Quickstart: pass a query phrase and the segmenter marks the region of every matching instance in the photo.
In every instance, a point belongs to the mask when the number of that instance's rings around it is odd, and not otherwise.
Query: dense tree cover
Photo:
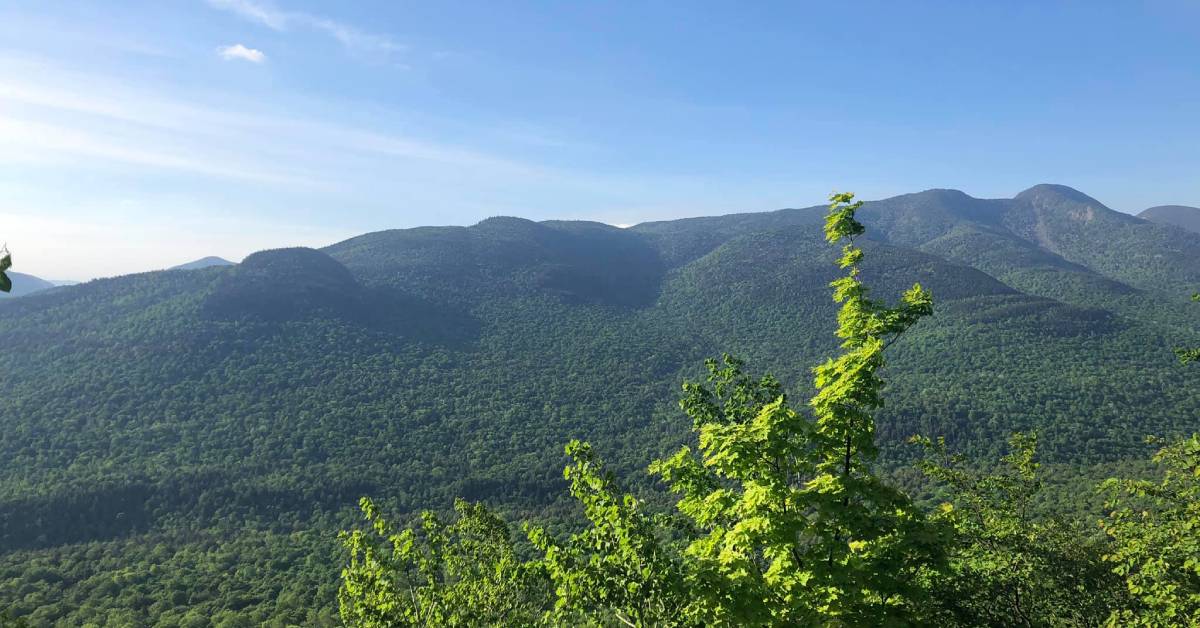
[[[373,534],[387,540],[382,546],[358,529],[342,537],[352,557],[338,596],[344,623],[354,626],[429,625],[529,625],[538,621],[549,600],[549,580],[543,566],[522,564],[511,544],[507,524],[481,505],[460,500],[455,503],[456,521],[448,526],[433,512],[424,512],[418,544],[416,531],[409,529],[396,534],[369,499],[363,498],[361,508],[373,525]]]
[[[333,523],[313,529],[267,532],[244,525],[218,526],[200,530],[179,525],[167,532],[154,532],[121,539],[73,544],[46,550],[17,550],[0,557],[0,599],[32,626],[216,626],[231,627],[338,626],[336,610],[313,600],[336,599],[337,546],[327,530]]]
[[[1115,494],[1112,504],[1115,509],[1103,525],[1113,540],[1113,547],[1106,560],[1117,565],[1116,572],[1125,577],[1129,594],[1140,604],[1135,609],[1123,609],[1112,618],[1114,624],[1160,626],[1200,624],[1200,434],[1165,446],[1155,456],[1155,461],[1165,470],[1160,480],[1108,480],[1104,486]]]
[[[1183,364],[1200,361],[1200,348],[1176,348],[1176,353]],[[1191,299],[1196,302],[1200,302],[1200,293],[1194,293]]]
[[[984,471],[961,456],[948,453],[943,439],[913,438],[927,453],[917,466],[938,484],[938,496],[943,499],[935,515],[935,520],[949,525],[953,531],[948,547],[949,569],[930,580],[931,596],[938,600],[941,624],[971,626],[1098,626],[1117,610],[1131,607],[1122,582],[1103,558],[1109,545],[1090,521],[1057,513],[1038,512],[1035,501],[1045,480],[1035,459],[1037,437],[1032,434],[1015,433],[1009,440],[1010,450],[994,473]]]
[[[817,366],[809,417],[791,408],[777,379],[745,375],[742,362],[729,356],[707,363],[711,388],[688,382],[680,405],[693,420],[700,455],[687,447],[649,467],[671,487],[683,524],[648,514],[636,496],[619,494],[589,445],[575,440],[568,445],[570,492],[583,507],[589,526],[560,543],[539,527],[526,527],[540,557],[519,563],[506,524],[481,505],[457,502],[458,521],[448,527],[427,511],[421,529],[396,533],[365,497],[361,507],[385,548],[359,530],[343,536],[350,558],[339,595],[342,619],[352,626],[457,625],[838,625],[1088,626],[1101,624],[1190,625],[1200,622],[1200,435],[1163,448],[1154,459],[1166,467],[1163,480],[1108,480],[1106,488],[1151,504],[1137,514],[1117,498],[1101,537],[1059,514],[1037,515],[1033,502],[1042,485],[1034,435],[1013,433],[1000,471],[989,474],[948,453],[944,439],[913,438],[926,452],[918,465],[948,499],[927,513],[877,474],[874,420],[881,403],[883,351],[916,321],[932,312],[932,296],[918,284],[906,292],[900,305],[891,309],[869,299],[858,268],[864,254],[852,241],[864,232],[852,194],[834,195],[825,230],[830,242],[847,240],[838,264],[849,273],[834,281],[842,355]]]
[[[674,450],[694,421],[672,404],[672,389],[703,375],[702,358],[728,350],[776,376],[789,400],[814,396],[807,367],[838,349],[829,327],[837,312],[827,296],[837,256],[820,237],[822,211],[802,209],[650,224],[624,230],[591,223],[538,223],[502,217],[471,227],[373,233],[323,250],[266,251],[238,267],[152,273],[95,282],[0,303],[0,431],[0,607],[43,624],[123,623],[103,617],[135,617],[145,625],[177,625],[185,615],[308,624],[289,601],[302,590],[315,617],[335,620],[337,530],[352,525],[359,496],[374,495],[379,511],[406,517],[425,507],[448,514],[456,497],[486,502],[507,520],[528,519],[563,547],[587,518],[558,476],[558,451],[573,438],[601,444],[614,482],[607,490],[623,505],[617,482],[637,498],[639,511],[662,513],[677,499],[642,471],[658,453]],[[933,488],[910,464],[920,454],[902,443],[914,433],[944,436],[948,447],[980,462],[1001,456],[1011,431],[1037,432],[1047,485],[1033,496],[1034,511],[1102,512],[1104,497],[1090,489],[1102,478],[1151,474],[1144,434],[1180,435],[1194,430],[1200,383],[1169,356],[1173,346],[1200,346],[1200,334],[1187,303],[1155,286],[1185,282],[1200,260],[1185,237],[1108,218],[1092,200],[1034,207],[1026,200],[978,201],[957,193],[935,191],[864,205],[861,276],[881,294],[900,294],[916,279],[939,295],[939,309],[889,347],[887,406],[874,413],[879,474],[924,505]],[[1122,279],[1095,270],[1063,244],[1092,207],[1092,223],[1110,224],[1135,259]],[[1160,269],[1153,252],[1164,245],[1182,251],[1168,280],[1146,278]],[[130,575],[138,578],[124,597],[96,584]],[[524,559],[535,549],[519,534],[513,544]],[[189,581],[187,598],[164,592]],[[1111,234],[1089,234],[1099,248]],[[678,512],[672,526],[693,526]]]
[[[922,518],[904,496],[880,481],[873,468],[876,456],[874,413],[881,405],[883,351],[916,321],[932,312],[932,297],[918,284],[904,294],[901,305],[890,309],[869,298],[860,276],[863,251],[852,242],[866,230],[854,217],[862,203],[852,203],[853,194],[835,195],[824,231],[829,242],[846,241],[838,265],[848,273],[832,282],[835,301],[842,304],[838,316],[842,355],[816,367],[811,422],[789,407],[776,381],[762,381],[760,391],[742,378],[738,363],[727,359],[725,370],[713,368],[719,405],[708,390],[690,385],[683,407],[693,419],[701,453],[697,459],[688,448],[650,467],[680,495],[678,507],[700,533],[684,552],[700,564],[701,575],[689,592],[698,608],[690,613],[701,623],[764,624],[806,624],[829,620],[857,623],[900,621],[918,615],[921,602],[913,582],[920,571],[939,560]]]

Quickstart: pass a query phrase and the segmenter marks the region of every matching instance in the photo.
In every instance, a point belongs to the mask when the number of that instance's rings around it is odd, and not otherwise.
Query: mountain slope
[[[470,228],[456,227],[425,228],[372,233],[330,246],[324,250],[370,285],[395,287],[441,301],[470,304],[482,298],[500,295],[553,295],[570,303],[644,306],[653,302],[665,269],[658,251],[642,237],[622,229],[598,223],[556,221],[540,223],[518,218],[492,217]]]
[[[10,271],[6,273],[12,280],[12,288],[11,292],[5,293],[0,292],[0,298],[7,298],[22,296],[31,294],[56,287],[53,283],[34,276],[17,272]]]
[[[1138,288],[1172,291],[1200,281],[1200,235],[1150,223],[1110,209],[1094,199],[1064,186],[1040,185],[1021,193],[1004,219],[1012,229],[1072,262],[1082,264],[1104,275]]]
[[[194,270],[216,266],[229,266],[234,265],[234,263],[219,257],[213,256],[209,256],[172,267],[167,270]]]
[[[619,473],[653,498],[655,491],[642,472],[649,460],[678,446],[688,425],[675,404],[681,379],[697,377],[703,359],[727,350],[780,377],[794,397],[809,394],[811,367],[834,351],[834,305],[828,292],[837,253],[820,236],[823,207],[642,224],[625,230],[594,223],[492,218],[471,227],[432,227],[371,233],[318,250],[286,249],[256,253],[239,265],[101,280],[0,303],[0,431],[0,600],[53,599],[40,623],[93,621],[102,612],[180,622],[186,603],[209,615],[231,610],[258,624],[274,619],[308,626],[329,618],[336,578],[334,529],[349,523],[358,496],[371,494],[392,511],[447,507],[455,496],[487,500],[508,511],[542,515],[562,510],[561,447],[570,437],[594,440]],[[1200,327],[1174,281],[1197,271],[1190,235],[1120,215],[1070,189],[1040,186],[1014,199],[975,199],[957,191],[935,190],[869,203],[862,212],[868,230],[864,275],[878,296],[893,297],[918,280],[934,291],[938,312],[893,347],[879,432],[887,465],[900,465],[909,454],[901,443],[914,432],[945,435],[956,449],[993,456],[1011,430],[1039,429],[1046,461],[1078,471],[1145,456],[1144,436],[1193,429],[1200,384],[1177,368],[1170,347],[1200,340]]]
[[[1195,233],[1200,233],[1200,208],[1176,205],[1166,205],[1149,208],[1140,213],[1139,217],[1145,220],[1156,223],[1176,226]]]

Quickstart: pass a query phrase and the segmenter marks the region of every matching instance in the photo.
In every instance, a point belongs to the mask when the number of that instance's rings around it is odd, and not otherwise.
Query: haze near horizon
[[[1009,3],[995,6],[858,4],[855,8],[767,3],[748,8],[717,5],[583,5],[460,3],[402,7],[380,1],[346,6],[289,0],[214,0],[170,4],[134,2],[111,6],[56,2],[0,7],[0,219],[23,272],[56,279],[86,279],[168,267],[211,255],[237,260],[256,250],[295,245],[324,246],[365,232],[425,225],[469,225],[494,214],[543,219],[587,219],[622,225],[669,218],[806,206],[838,187],[872,200],[930,188],[955,188],[981,198],[1007,198],[1041,181],[1070,185],[1127,214],[1158,205],[1199,205],[1196,107],[1200,82],[1190,66],[1200,47],[1191,30],[1200,8],[1181,2],[1106,5]],[[1168,84],[1172,98],[1153,98]]]

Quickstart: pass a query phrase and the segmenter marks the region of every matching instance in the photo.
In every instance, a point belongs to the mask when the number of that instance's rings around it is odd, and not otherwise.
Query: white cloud
[[[325,17],[302,12],[282,10],[271,4],[254,0],[208,0],[210,6],[237,14],[243,18],[260,24],[277,31],[286,31],[296,28],[305,28],[323,33],[332,38],[348,49],[387,54],[403,50],[403,46],[387,36],[365,32],[351,26]]]
[[[263,63],[266,59],[266,55],[260,50],[247,47],[239,43],[231,46],[225,46],[218,48],[217,52],[223,59],[228,60],[242,59],[254,63]]]
[[[353,233],[423,224],[468,224],[494,214],[593,219],[617,225],[728,210],[736,199],[752,198],[758,189],[783,189],[787,186],[750,183],[731,189],[687,175],[629,174],[581,171],[545,157],[518,157],[486,142],[467,144],[442,140],[433,125],[396,124],[401,112],[371,109],[369,103],[356,104],[356,116],[327,116],[328,102],[309,103],[286,94],[270,99],[210,87],[182,89],[141,76],[123,76],[67,69],[54,63],[12,59],[0,51],[0,212],[20,216],[0,219],[0,225],[22,225],[16,234],[2,234],[12,243],[20,240],[22,265],[33,274],[64,279],[78,279],[170,265],[211,254],[235,259],[257,248],[293,243],[328,243]],[[240,220],[216,236],[174,224],[192,214],[206,218],[219,209]],[[105,199],[145,198],[145,214],[160,215],[161,228],[147,229],[143,215],[126,216]],[[83,245],[87,241],[104,242],[130,252],[119,259],[100,258],[102,251]],[[313,225],[311,232],[280,235],[273,225]],[[71,232],[69,222],[104,222],[102,226]],[[770,199],[747,203],[754,208],[780,207],[787,203]],[[454,133],[484,138],[490,125],[476,133]],[[403,128],[422,128],[412,135]],[[579,199],[564,207],[564,199]]]
[[[213,7],[233,12],[245,18],[265,25],[275,30],[286,30],[289,19],[285,13],[279,11],[273,7],[248,0],[209,0],[209,4]]]
[[[472,148],[378,131],[366,126],[350,126],[337,121],[292,116],[278,107],[243,109],[237,99],[221,97],[215,106],[211,96],[192,94],[186,98],[166,98],[152,90],[140,89],[129,81],[108,79],[102,76],[62,71],[48,64],[8,63],[0,54],[0,141],[0,162],[26,161],[52,154],[106,159],[172,170],[190,170],[199,174],[290,185],[300,181],[316,186],[319,172],[330,172],[329,162],[360,156],[370,161],[383,157],[490,174],[498,178],[544,179],[564,176],[540,166]],[[281,165],[288,171],[305,170],[297,178],[279,173]]]

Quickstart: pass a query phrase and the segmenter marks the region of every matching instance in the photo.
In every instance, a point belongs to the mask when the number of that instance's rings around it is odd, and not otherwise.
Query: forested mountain
[[[648,223],[621,229],[597,223],[493,217],[471,227],[431,227],[370,233],[324,248],[263,251],[236,265],[101,280],[0,303],[0,602],[36,623],[142,625],[333,622],[338,565],[334,532],[353,518],[357,498],[368,493],[392,513],[448,507],[457,496],[489,502],[508,513],[539,517],[564,513],[561,450],[572,437],[605,444],[613,468],[653,502],[662,491],[640,472],[652,459],[686,441],[690,422],[676,405],[680,381],[699,375],[704,358],[728,351],[773,374],[800,399],[811,395],[809,368],[837,350],[828,283],[837,276],[836,252],[821,236],[825,206]],[[1195,430],[1200,384],[1173,359],[1175,345],[1200,346],[1200,320],[1185,299],[1200,283],[1200,234],[1118,213],[1070,187],[1039,185],[1009,199],[976,199],[955,190],[932,190],[869,203],[859,213],[868,230],[864,278],[880,296],[892,297],[919,281],[934,294],[936,310],[890,349],[887,403],[877,422],[883,463],[902,482],[914,482],[903,466],[915,454],[901,443],[911,434],[944,435],[955,450],[994,459],[1013,430],[1039,430],[1042,460],[1062,478],[1062,508],[1094,509],[1099,499],[1072,482],[1143,464],[1146,434],[1169,436]]]
[[[5,293],[0,291],[0,298],[23,296],[56,287],[55,284],[34,276],[22,273],[10,271],[6,273],[12,281],[12,291]]]
[[[1139,217],[1152,222],[1177,226],[1193,232],[1200,233],[1200,208],[1176,205],[1166,205],[1149,208],[1140,213]]]
[[[213,256],[207,256],[202,258],[186,263],[171,267],[169,270],[194,270],[216,266],[227,266],[234,265],[234,263],[219,257]]]

